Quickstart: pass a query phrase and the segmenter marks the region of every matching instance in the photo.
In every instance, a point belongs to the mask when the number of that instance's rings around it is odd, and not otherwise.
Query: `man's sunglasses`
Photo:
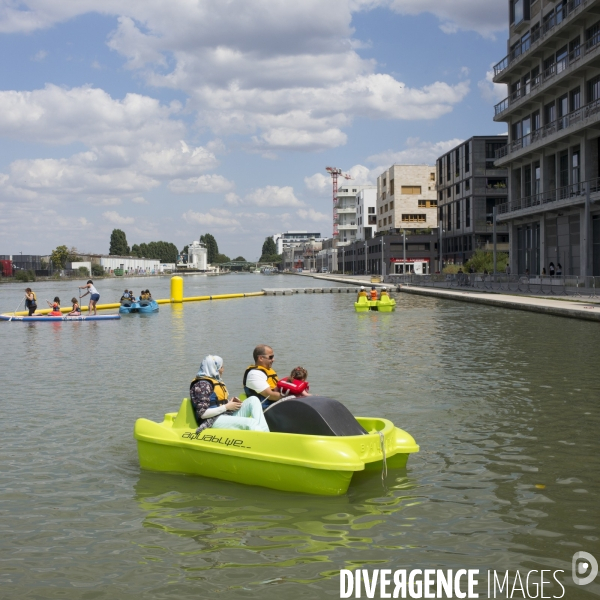
[[[269,359],[269,360],[273,360],[274,358],[274,354],[270,354],[272,355],[262,355],[260,356],[265,357]]]

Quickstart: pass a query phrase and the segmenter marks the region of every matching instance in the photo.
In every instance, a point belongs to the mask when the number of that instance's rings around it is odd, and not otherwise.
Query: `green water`
[[[568,600],[600,596],[600,585],[575,586],[571,579],[571,556],[580,549],[600,557],[599,530],[600,326],[594,323],[400,294],[395,314],[354,313],[350,294],[302,295],[164,305],[156,315],[133,315],[114,322],[62,323],[0,323],[0,597],[9,599],[250,598],[339,598],[339,569],[459,568],[508,570],[563,569]],[[384,488],[379,474],[356,478],[347,495],[336,498],[306,496],[200,478],[140,471],[132,431],[136,417],[158,420],[178,407],[203,356],[213,352],[225,358],[225,380],[232,393],[241,392],[241,377],[256,343],[272,344],[280,376],[300,364],[308,369],[311,391],[339,399],[355,414],[387,417],[414,436],[422,451],[409,459],[407,471],[390,471]],[[320,281],[288,276],[232,275],[186,278],[185,296],[256,291],[263,287],[320,286]],[[102,303],[117,300],[123,287],[150,288],[155,297],[169,297],[167,278],[98,282]],[[59,295],[64,303],[76,292],[73,282],[36,284],[39,299]],[[21,298],[22,286],[0,286],[0,311],[12,311]]]

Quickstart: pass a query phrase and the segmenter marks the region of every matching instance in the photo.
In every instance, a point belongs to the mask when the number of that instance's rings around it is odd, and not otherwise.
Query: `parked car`
[[[325,267],[321,269],[321,273],[329,273],[329,272],[328,268],[325,268]]]

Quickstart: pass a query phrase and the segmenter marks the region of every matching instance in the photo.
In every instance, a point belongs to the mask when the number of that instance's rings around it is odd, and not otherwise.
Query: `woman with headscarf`
[[[242,403],[236,396],[230,399],[227,389],[221,378],[224,370],[222,357],[208,354],[203,360],[196,377],[190,384],[190,396],[198,426],[197,433],[207,428],[251,430],[268,432],[269,428],[265,420],[260,402],[257,397],[249,397]]]

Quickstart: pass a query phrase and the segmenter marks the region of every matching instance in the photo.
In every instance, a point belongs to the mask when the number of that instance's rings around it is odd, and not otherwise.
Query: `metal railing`
[[[495,151],[496,159],[500,159],[547,137],[557,132],[574,126],[580,123],[584,120],[596,114],[600,113],[600,99],[597,99],[584,106],[563,116],[520,138],[511,142]]]
[[[538,75],[533,78],[523,86],[513,92],[506,98],[494,106],[496,117],[501,114],[519,99],[528,96],[544,83],[552,79],[559,74],[575,64],[582,58],[597,48],[600,41],[600,32],[585,43],[583,47],[579,46],[571,51],[566,57],[554,63],[545,69],[543,73]]]
[[[499,215],[525,209],[550,203],[564,201],[580,197],[583,203],[585,193],[586,185],[589,185],[590,194],[600,191],[600,178],[595,178],[590,180],[550,190],[534,195],[518,199],[514,199],[502,204],[497,205],[497,214]]]
[[[385,282],[394,284],[445,289],[468,289],[498,293],[521,293],[527,295],[554,296],[566,296],[596,299],[600,299],[600,276],[579,276],[575,275],[555,276],[523,274],[519,275],[472,273],[457,273],[459,274],[405,275],[391,275],[385,277]]]
[[[494,76],[496,77],[505,70],[518,58],[529,51],[534,43],[545,37],[557,26],[564,22],[570,16],[582,6],[587,5],[590,0],[570,0],[563,8],[562,13],[554,14],[548,19],[542,23],[541,27],[534,29],[529,37],[517,44],[506,57],[505,57],[494,66]]]

